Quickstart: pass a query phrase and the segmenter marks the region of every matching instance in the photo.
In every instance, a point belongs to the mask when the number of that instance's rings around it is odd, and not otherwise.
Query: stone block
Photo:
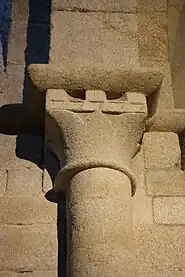
[[[0,277],[56,277],[58,276],[56,271],[41,271],[27,272],[23,272],[17,273],[8,271],[4,272],[6,271],[1,271],[0,273]]]
[[[94,67],[98,66],[108,67],[131,66],[139,63],[137,39],[137,16],[133,14],[101,13],[84,13],[55,11],[52,15],[51,26],[52,24],[50,59],[50,63],[62,64],[62,66],[66,67],[70,66],[75,67],[79,65],[83,67]]]
[[[185,272],[185,262],[184,264],[185,256],[184,248],[185,242],[185,228],[181,226],[174,226],[148,225],[138,226],[135,229],[135,233],[137,250],[138,264],[138,268],[140,272],[145,272],[145,276],[155,276],[154,273],[157,274],[164,272],[169,272],[171,273],[170,277],[175,275],[177,273]]]
[[[45,197],[41,195],[41,196],[36,197],[30,196],[20,196],[4,197],[2,201],[4,203],[2,204],[3,222],[6,224],[20,224],[24,225],[29,224],[47,224],[56,221],[57,217],[57,205],[48,201],[47,201]]]
[[[181,164],[181,153],[178,136],[174,133],[168,132],[149,132],[144,134],[143,141],[144,152],[145,164],[145,168],[148,169],[166,169],[179,168],[180,170]]]
[[[156,223],[161,224],[185,224],[185,197],[158,197],[154,199],[153,207],[154,211],[154,218]]]
[[[26,44],[27,30],[27,25],[25,21],[18,21],[18,23],[16,19],[16,24],[13,20],[14,23],[11,28],[11,30],[9,36],[9,41],[8,52],[7,61],[9,65],[24,65],[25,55]]]
[[[144,14],[138,14],[138,36],[139,50],[139,54],[140,62],[142,66],[150,66],[152,67],[156,65],[163,65],[167,60],[168,62],[168,37],[167,32],[168,28],[167,15],[162,13],[161,14],[151,13],[148,13]]]
[[[25,71],[24,65],[12,65],[7,67],[7,74],[4,80],[0,85],[0,89],[4,94],[4,99],[6,103],[6,104],[19,103],[22,101],[23,79],[24,81],[24,69]]]
[[[138,0],[137,5],[137,11],[140,13],[144,13],[153,12],[158,13],[167,12],[167,0],[155,0],[157,1],[148,0],[150,1],[146,0]]]
[[[15,168],[19,167],[37,168],[37,166],[29,161],[27,161],[23,159],[19,159],[16,155],[16,144],[17,136],[11,136],[0,134],[0,166],[1,170],[4,169]]]
[[[184,171],[180,170],[169,170],[167,171],[163,170],[151,171],[153,170],[146,172],[146,179],[147,191],[148,195],[153,196],[185,196],[185,175]]]
[[[18,21],[22,21],[23,20],[27,21],[29,13],[29,8],[28,1],[23,0],[15,1],[17,0],[12,0],[12,15],[13,23],[15,23],[14,20]]]
[[[57,226],[50,224],[44,225],[17,226],[7,225],[0,225],[0,245],[1,249],[0,254],[0,269],[5,271],[10,268],[14,270],[28,271],[41,270],[39,271],[47,270],[45,271],[53,270],[57,270],[57,254],[58,250],[57,243]]]
[[[95,1],[81,0],[74,0],[66,1],[68,0],[61,1],[63,0],[53,0],[52,3],[52,9],[54,10],[58,10],[87,11],[96,11],[115,12],[128,12],[132,13],[136,12],[137,5],[137,1],[135,0],[128,1],[114,0],[104,0],[100,1],[96,0]]]
[[[0,195],[3,195],[5,193],[7,184],[7,171],[5,170],[0,170]]]
[[[21,168],[12,169],[8,170],[8,177],[7,192],[8,194],[17,195],[36,195],[42,191],[42,170],[38,168],[36,168],[36,169],[23,167]]]

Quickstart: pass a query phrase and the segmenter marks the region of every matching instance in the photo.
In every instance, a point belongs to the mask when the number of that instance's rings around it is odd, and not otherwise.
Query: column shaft
[[[132,212],[131,187],[129,178],[121,172],[107,168],[95,168],[83,171],[75,175],[72,179],[70,185],[67,189],[67,223],[68,245],[68,277],[137,277],[134,237],[133,231]]]

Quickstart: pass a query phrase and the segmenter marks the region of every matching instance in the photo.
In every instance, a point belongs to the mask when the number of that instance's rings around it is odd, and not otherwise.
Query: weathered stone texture
[[[114,0],[104,0],[100,1],[96,0],[95,1],[83,0],[69,0],[71,1],[63,0],[65,1],[59,0],[53,0],[52,3],[52,9],[55,10],[68,10],[91,11],[95,11],[120,12],[136,12],[137,5],[137,1],[135,0],[128,1]]]
[[[184,251],[185,239],[185,231],[184,227],[161,226],[157,225],[148,226],[138,226],[135,229],[137,248],[138,262],[138,266],[141,273],[145,272],[145,276],[158,276],[163,277],[162,273],[169,272],[169,277],[179,276],[177,273],[185,272],[185,265],[184,261],[185,257]],[[160,273],[162,275],[156,275]]]
[[[44,196],[45,195],[36,197],[30,196],[20,196],[4,197],[2,201],[3,203],[2,211],[3,217],[3,222],[7,224],[42,224],[51,223],[56,221],[57,215],[57,205],[46,200]]]
[[[149,276],[148,273],[149,272],[144,272],[140,273],[139,277],[184,277],[185,275],[185,271],[180,271],[176,270],[178,271],[173,271],[169,272],[171,271],[165,272],[167,271],[157,272],[151,272]]]
[[[12,21],[11,28],[9,36],[8,59],[8,64],[10,65],[15,64],[24,65],[24,53],[26,46],[27,25],[28,15],[28,1],[20,0],[19,1],[13,0],[12,3],[13,4],[12,11]]]
[[[161,170],[154,171],[150,170],[152,171],[146,172],[146,179],[147,191],[148,195],[153,196],[180,196],[180,195],[185,196],[185,175],[184,171],[178,170],[167,170],[169,171]]]
[[[167,0],[154,0],[156,1],[151,0],[147,1],[149,0],[138,0],[137,3],[137,11],[141,13],[153,12],[158,13],[167,12]]]
[[[181,14],[179,10],[173,6],[168,8],[168,37],[170,41],[175,42],[176,38],[176,35],[178,27],[180,16]]]
[[[134,226],[136,226],[142,224],[153,224],[153,220],[152,205],[152,198],[142,194],[143,193],[137,193],[137,194],[133,200],[133,220]]]
[[[185,197],[158,197],[154,199],[154,218],[157,224],[185,224]]]
[[[62,66],[66,67],[70,65],[75,67],[80,64],[82,67],[91,66],[117,66],[115,67],[138,64],[137,29],[137,16],[133,14],[122,14],[90,13],[66,12],[53,12],[52,17],[51,50],[50,51],[50,63],[62,64]]]
[[[168,3],[168,7],[174,7],[178,9],[180,11],[181,11],[184,4],[184,1],[180,0],[169,0]]]
[[[30,169],[36,169],[39,171],[38,167],[36,164],[42,160],[42,146],[41,142],[40,137],[25,136],[21,138],[21,135],[17,136],[9,136],[0,134],[0,169],[9,169],[11,168],[15,170],[16,169],[26,168]],[[30,158],[30,160],[26,160],[26,158]],[[35,163],[33,162],[36,161]]]
[[[0,225],[2,222],[2,218],[3,214],[2,211],[3,201],[3,197],[0,197]]]
[[[160,67],[160,71],[164,76],[160,89],[159,99],[158,101],[158,105],[157,109],[163,110],[166,109],[174,108],[174,101],[172,85],[171,70],[170,66],[168,62],[167,62],[163,64],[164,65]]]
[[[26,47],[26,29],[27,27],[25,21],[18,21],[18,23],[16,19],[16,23],[14,20],[11,28],[10,37],[9,47],[8,56],[8,64],[15,65],[25,64],[24,63],[25,54],[24,54]]]
[[[22,65],[12,65],[7,68],[7,73],[3,81],[3,82],[0,83],[0,89],[2,92],[4,96],[4,101],[5,99],[6,104],[11,103],[18,103],[22,101],[23,80],[24,76],[24,66]]]
[[[139,50],[140,64],[143,66],[155,66],[164,64],[168,59],[168,44],[167,29],[168,27],[167,18],[166,14],[147,13],[145,14],[138,14],[138,34]]]
[[[50,176],[47,170],[45,169],[43,172],[43,188],[42,188],[44,193],[48,192],[49,190],[53,189],[53,184]]]
[[[28,271],[37,269],[38,270],[56,270],[57,266],[57,230],[55,225],[44,225],[24,226],[0,225],[0,270],[19,269]]]
[[[0,134],[0,168],[2,169],[6,169],[12,166],[14,166],[18,164],[22,164],[24,162],[25,164],[25,161],[22,161],[16,157],[15,153],[16,137],[17,136],[7,136]]]
[[[137,187],[136,189],[136,193],[132,200],[133,202],[133,222],[134,226],[141,224],[153,224],[152,202],[152,198],[147,196],[146,193],[145,185],[144,168],[144,163],[143,148],[142,146],[140,152],[136,155],[132,161],[132,167],[137,177],[138,181]]]
[[[145,160],[145,168],[148,169],[164,169],[179,168],[180,170],[181,162],[181,154],[179,142],[178,137],[175,133],[165,132],[148,132],[150,133],[145,133],[143,139],[144,154]]]
[[[0,277],[56,277],[58,276],[56,271],[42,271],[26,272],[17,273],[13,272],[4,271],[0,272]]]
[[[0,170],[0,195],[3,195],[4,194],[6,190],[7,180],[7,171],[5,170]]]
[[[8,170],[8,177],[7,192],[8,194],[21,195],[19,194],[26,195],[35,195],[39,194],[42,190],[42,172],[43,171],[38,168],[34,168],[36,169],[23,167],[21,168],[12,169]]]

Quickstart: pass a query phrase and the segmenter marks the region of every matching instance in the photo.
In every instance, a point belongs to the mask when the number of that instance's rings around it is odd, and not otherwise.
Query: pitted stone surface
[[[69,0],[71,1],[63,0],[65,1],[59,0],[53,0],[52,3],[52,9],[55,10],[71,10],[76,11],[74,10],[81,11],[97,11],[116,12],[136,12],[137,5],[137,1],[133,0],[129,1],[129,0],[124,1],[120,0],[102,0],[100,1],[96,0],[92,1],[86,0]]]
[[[75,102],[85,98],[85,91],[92,90],[101,90],[105,91],[107,98],[112,100],[122,96],[123,93],[141,93],[147,96],[159,89],[163,79],[163,75],[158,68],[153,70],[152,68],[136,66],[136,67],[117,67],[96,66],[92,67],[90,66],[80,66],[75,69],[71,66],[65,67],[61,65],[49,64],[33,64],[28,67],[29,74],[35,86],[42,92],[49,90],[50,97],[53,102],[56,96],[56,101],[63,100],[71,100],[71,97],[65,95],[64,90],[71,96],[76,98]]]
[[[16,154],[16,144],[17,136],[8,136],[0,134],[0,168],[1,170],[4,169],[6,170],[10,168],[15,169],[19,168],[20,169],[21,167],[26,168],[38,169],[38,168],[34,163],[27,160],[18,158]]]
[[[3,195],[5,193],[7,184],[7,171],[5,170],[0,170],[0,195]]]
[[[75,68],[80,64],[82,66],[90,66],[92,67],[96,65],[115,66],[135,65],[139,63],[138,55],[137,36],[137,16],[133,14],[117,14],[95,13],[57,12],[53,12],[51,24],[52,24],[50,59],[50,63],[62,64],[65,68],[71,65]]]
[[[137,248],[138,266],[141,276],[143,271],[145,273],[144,277],[147,276],[163,276],[162,272],[169,272],[169,276],[176,277],[175,273],[179,277],[177,273],[185,272],[185,266],[184,262],[185,256],[184,252],[185,238],[185,231],[184,227],[180,226],[164,226],[156,225],[148,226],[144,225],[142,226],[136,226],[135,231],[136,242]],[[161,273],[161,275],[157,274]]]
[[[166,132],[151,132],[149,133],[145,133],[143,139],[144,154],[145,162],[145,168],[148,169],[164,169],[179,168],[180,170],[181,162],[181,154],[178,136],[174,133]]]
[[[150,276],[148,272],[142,272],[140,273],[139,277],[149,277],[147,276],[154,277],[184,277],[185,275],[185,271],[183,271],[185,270],[181,271],[177,269],[178,270],[172,271],[170,271],[166,272],[165,270],[160,272],[152,272],[151,271]]]
[[[180,170],[167,170],[169,171],[161,170],[149,170],[146,174],[146,179],[147,191],[148,195],[153,196],[181,196],[185,196],[185,175],[184,171]]]
[[[24,271],[19,273],[4,271],[0,272],[0,277],[57,277],[58,275],[59,274],[55,271],[40,271],[28,272]]]
[[[20,270],[21,269],[26,271],[41,270],[56,270],[57,266],[57,226],[53,225],[37,225],[23,226],[1,225],[0,228],[0,270],[16,269]]]
[[[185,197],[158,197],[154,199],[154,218],[156,223],[161,224],[185,224]]]
[[[40,169],[36,168],[35,169],[31,168],[22,167],[21,169],[20,167],[16,169],[13,168],[9,170],[8,171],[7,193],[13,195],[38,195],[42,190],[42,172]]]
[[[140,13],[145,13],[152,12],[156,13],[156,17],[157,15],[157,13],[167,12],[167,0],[154,0],[156,1],[150,0],[138,0],[137,3],[137,11]]]
[[[22,99],[22,95],[21,94],[23,89],[23,85],[24,71],[25,70],[24,65],[12,65],[7,68],[7,73],[3,81],[3,82],[0,83],[0,89],[3,93],[4,95],[4,99],[6,103],[20,103]]]
[[[3,202],[2,207],[3,205],[2,210],[3,222],[7,224],[20,224],[24,225],[28,224],[46,224],[51,223],[56,221],[57,217],[57,205],[53,203],[52,203],[45,199],[44,195],[40,196],[36,196],[38,197],[30,196],[18,196],[4,197],[2,201]]]
[[[168,46],[167,40],[168,42],[167,33],[167,18],[166,14],[162,13],[161,14],[151,13],[147,13],[143,14],[138,14],[138,34],[139,48],[139,52],[140,62],[142,66],[146,66],[163,65],[167,60],[168,62],[168,49],[167,44]]]

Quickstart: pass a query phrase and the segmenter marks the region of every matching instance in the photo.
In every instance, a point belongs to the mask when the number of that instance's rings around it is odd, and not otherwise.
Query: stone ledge
[[[159,224],[185,224],[185,197],[158,197],[154,199],[153,207],[154,211],[154,218],[156,223]]]
[[[163,74],[160,71],[145,67],[120,67],[115,68],[102,66],[98,67],[83,67],[75,69],[74,67],[69,66],[65,68],[59,65],[51,64],[33,64],[28,67],[28,72],[35,86],[40,90],[44,92],[49,89],[55,90],[60,89],[63,95],[65,89],[72,97],[78,97],[78,93],[90,90],[102,90],[107,94],[107,98],[110,97],[114,99],[122,93],[127,92],[131,92],[133,93],[138,92],[142,93],[147,96],[158,89],[160,86],[163,78]]]

